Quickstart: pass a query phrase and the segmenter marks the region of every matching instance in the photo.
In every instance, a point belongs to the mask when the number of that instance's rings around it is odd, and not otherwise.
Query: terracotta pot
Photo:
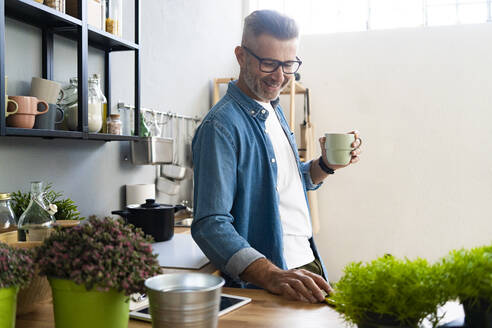
[[[17,113],[9,116],[6,121],[8,126],[20,128],[32,129],[34,125],[35,121],[35,116],[38,115],[45,114],[49,109],[48,103],[42,100],[38,100],[36,97],[24,96],[9,96],[8,98],[15,101],[18,105]],[[44,110],[38,112],[38,105],[39,103],[43,104]],[[11,103],[8,104],[10,109]]]

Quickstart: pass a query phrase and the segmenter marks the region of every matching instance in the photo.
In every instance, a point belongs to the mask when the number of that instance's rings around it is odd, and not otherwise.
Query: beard
[[[273,80],[269,74],[263,77],[259,77],[252,72],[254,71],[250,62],[247,62],[244,71],[244,80],[246,85],[256,97],[263,101],[269,101],[274,100],[278,97],[280,93],[286,86],[290,79],[284,77],[282,83]]]

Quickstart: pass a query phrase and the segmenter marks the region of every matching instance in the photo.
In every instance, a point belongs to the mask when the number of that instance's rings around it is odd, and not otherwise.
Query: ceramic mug
[[[360,143],[358,147],[355,148],[351,146],[356,140],[354,134],[345,134],[329,133],[325,133],[325,140],[326,158],[329,164],[338,165],[348,165],[352,157],[351,152],[360,147],[362,143],[362,139],[358,138]]]
[[[10,115],[15,114],[18,110],[18,104],[13,100],[8,99],[7,92],[8,78],[9,77],[5,76],[5,117],[7,117]],[[12,103],[14,107],[15,108],[10,110],[12,111],[8,111],[8,103]]]
[[[33,77],[31,84],[31,91],[30,95],[37,98],[45,101],[50,104],[54,104],[61,100],[64,96],[64,92],[61,87],[61,84],[57,82],[37,77]]]
[[[5,95],[5,117],[10,117],[8,116],[17,113],[18,109],[18,105],[16,101],[9,99],[7,95]],[[8,110],[9,106],[7,105],[11,102],[12,106],[10,106],[10,110]]]
[[[43,115],[36,115],[35,120],[34,129],[40,129],[55,130],[55,124],[63,122],[64,116],[64,112],[61,107],[55,104],[49,104],[49,109],[47,113]]]
[[[42,100],[38,100],[36,97],[24,96],[9,96],[9,99],[14,100],[18,105],[18,109],[17,113],[8,117],[6,121],[8,126],[20,128],[25,128],[29,129],[33,128],[35,121],[35,116],[47,113],[49,109],[49,106],[47,102]],[[38,104],[43,104],[45,109],[41,111],[38,111]],[[10,109],[10,103],[8,107]]]

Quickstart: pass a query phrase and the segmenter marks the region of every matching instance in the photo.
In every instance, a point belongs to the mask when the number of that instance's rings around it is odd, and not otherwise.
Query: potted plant
[[[32,279],[34,272],[33,260],[30,251],[23,249],[16,249],[12,248],[6,244],[0,242],[0,328],[11,328],[15,327],[16,308],[17,293],[20,286],[24,286]]]
[[[437,317],[437,306],[445,303],[448,298],[447,293],[440,282],[444,276],[440,265],[429,265],[425,259],[408,260],[410,259],[400,260],[390,255],[386,255],[368,263],[351,263],[344,268],[344,275],[335,285],[335,292],[327,299],[328,303],[334,305],[336,311],[342,314],[346,321],[361,328],[392,327],[417,327],[425,317],[429,316],[435,328],[440,318]]]
[[[466,327],[492,328],[492,246],[483,246],[469,249],[452,250],[447,257],[442,259],[442,265],[444,269],[448,274],[448,284],[452,292],[453,298],[458,298],[463,305],[465,313],[465,323]]]
[[[44,190],[44,197],[47,203],[56,205],[58,211],[53,215],[57,221],[62,220],[83,220],[85,217],[81,217],[77,207],[74,201],[69,198],[64,198],[62,193],[53,190],[51,183],[48,183]],[[18,219],[27,208],[29,204],[31,197],[31,192],[22,192],[20,189],[19,191],[12,193],[12,208],[16,216]]]
[[[48,237],[38,249],[36,257],[41,273],[47,275],[52,289],[56,327],[69,327],[74,328],[91,327],[118,328],[127,327],[129,315],[129,295],[138,292],[145,292],[144,283],[145,279],[160,273],[160,268],[156,259],[157,255],[152,253],[151,238],[144,235],[140,229],[135,229],[130,225],[125,225],[122,220],[114,220],[110,218],[100,219],[91,216],[86,224],[63,229],[58,229]]]

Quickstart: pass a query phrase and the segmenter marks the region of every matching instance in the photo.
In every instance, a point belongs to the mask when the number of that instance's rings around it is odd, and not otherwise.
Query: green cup
[[[354,134],[345,134],[329,133],[325,133],[325,137],[326,139],[325,144],[326,154],[326,158],[329,164],[338,165],[348,165],[352,157],[351,152],[360,147],[362,143],[362,138],[357,138],[360,142],[359,146],[355,148],[350,145],[356,140]]]

